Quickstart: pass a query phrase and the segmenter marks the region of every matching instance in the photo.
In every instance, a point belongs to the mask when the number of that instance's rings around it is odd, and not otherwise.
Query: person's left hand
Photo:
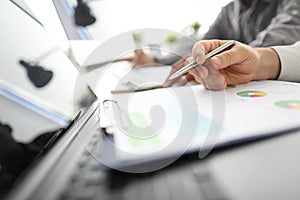
[[[133,57],[125,59],[128,61],[133,63],[133,68],[139,68],[149,65],[149,66],[157,63],[156,62],[156,61],[142,50],[143,49],[136,49],[135,51],[135,55]]]

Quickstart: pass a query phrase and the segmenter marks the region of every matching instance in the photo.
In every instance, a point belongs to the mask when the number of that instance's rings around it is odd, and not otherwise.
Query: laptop
[[[198,200],[201,195],[205,200],[205,193],[198,187],[205,188],[207,184],[200,183],[197,178],[200,174],[199,170],[190,171],[186,179],[190,185],[185,185],[180,181],[186,174],[187,165],[179,166],[155,173],[128,173],[111,168],[103,163],[110,163],[109,155],[114,151],[109,145],[113,139],[100,125],[99,113],[101,109],[99,102],[89,87],[81,88],[74,88],[78,80],[78,72],[63,50],[56,47],[56,43],[50,39],[38,20],[29,15],[30,11],[25,12],[19,1],[1,1],[1,7],[3,32],[1,38],[2,45],[1,52],[6,59],[1,59],[1,79],[0,90],[1,112],[0,118],[1,126],[1,159],[0,163],[1,199],[120,199],[138,199],[142,198],[157,199],[171,199],[191,197]],[[38,87],[33,83],[24,66],[20,65],[20,59],[49,71],[53,71],[53,77],[47,84]],[[191,162],[190,165],[198,165],[189,158],[185,158],[181,163]],[[148,161],[132,165],[141,167],[149,165]],[[5,19],[14,19],[14,24],[13,28]],[[217,192],[213,195],[224,195]],[[165,162],[162,158],[157,160]],[[162,187],[168,185],[167,189]]]
[[[2,57],[1,61],[0,90],[1,110],[0,108],[1,138],[1,194],[8,192],[18,178],[37,157],[42,157],[43,152],[46,152],[64,133],[67,128],[73,124],[74,120],[83,107],[89,103],[81,100],[87,100],[89,93],[85,93],[84,97],[79,95],[74,102],[74,85],[77,79],[78,72],[65,54],[51,37],[48,36],[40,21],[35,16],[28,6],[22,1],[3,1],[1,4],[1,25],[5,31],[2,32],[0,40],[2,44],[1,51]],[[14,21],[13,26],[10,21]]]

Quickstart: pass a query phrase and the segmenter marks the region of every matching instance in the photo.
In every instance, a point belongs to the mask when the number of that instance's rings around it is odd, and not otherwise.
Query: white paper
[[[150,67],[136,68],[138,69],[132,68],[124,68],[124,70],[116,70],[113,72],[118,79],[123,82],[125,87],[130,85],[136,89],[138,88],[162,85],[166,80],[170,72],[172,67],[170,66],[148,66]],[[133,88],[128,88],[131,89]]]
[[[151,125],[151,120],[150,110],[155,106],[159,106],[164,109],[165,114],[162,118],[162,120],[166,119],[164,125],[158,134],[148,140],[143,138],[142,142],[135,133],[130,133],[130,129],[125,130],[117,129],[114,135],[116,147],[121,150],[118,156],[123,159],[129,159],[128,155],[143,156],[155,153],[162,154],[167,152],[163,151],[172,143],[178,134],[185,135],[190,139],[193,134],[192,143],[188,146],[178,142],[166,151],[177,151],[181,149],[185,151],[189,148],[202,150],[210,146],[216,147],[225,143],[232,142],[242,142],[243,140],[275,134],[282,131],[298,127],[300,127],[300,84],[277,81],[255,81],[242,85],[234,86],[223,91],[212,92],[204,89],[201,85],[186,87],[167,89],[161,89],[144,92],[133,93],[124,95],[117,100],[123,111],[129,116],[133,115],[133,118],[139,118],[135,125],[139,126],[142,122],[143,126]],[[188,110],[193,118],[197,115],[199,124],[197,130],[178,131],[183,120],[181,115],[184,109]],[[176,97],[177,92],[183,92],[184,89],[188,90],[192,89],[198,104],[197,108],[183,104]],[[219,108],[223,113],[216,112],[220,117],[213,116],[215,108]],[[213,98],[218,98],[221,100],[224,96],[225,101],[214,101]],[[215,135],[212,141],[208,140],[208,136]],[[210,130],[218,130],[219,132],[213,132]],[[121,154],[121,152],[126,152],[130,154]],[[209,129],[212,127],[218,127],[214,129]],[[224,113],[222,110],[224,105]]]

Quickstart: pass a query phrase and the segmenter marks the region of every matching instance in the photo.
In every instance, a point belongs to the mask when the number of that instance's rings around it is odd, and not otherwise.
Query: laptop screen
[[[64,129],[69,126],[78,111],[83,105],[86,98],[86,92],[81,95],[78,91],[74,96],[74,91],[78,76],[78,72],[62,49],[58,46],[57,42],[53,40],[43,26],[30,14],[32,14],[28,8],[22,10],[22,4],[15,3],[20,1],[0,1],[1,18],[0,19],[1,30],[0,41],[1,45],[0,50],[1,55],[0,64],[0,147],[0,199],[11,190],[15,182],[30,168],[38,156],[40,158],[46,147],[51,147],[54,141],[62,134]]]

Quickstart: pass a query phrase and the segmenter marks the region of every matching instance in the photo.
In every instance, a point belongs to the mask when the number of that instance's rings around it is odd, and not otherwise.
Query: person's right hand
[[[205,55],[220,46],[226,43],[228,41],[218,40],[203,40],[198,42],[194,45],[192,55],[195,60],[199,66],[190,70],[188,73],[193,76],[195,80],[203,85],[206,89],[215,90],[220,90],[225,88],[229,84],[241,84],[246,83],[252,80],[258,70],[259,66],[259,55],[256,49],[250,47],[250,46],[237,42],[229,49],[219,54],[214,56],[210,59],[205,60]]]
[[[210,59],[206,59],[205,55],[210,52],[227,42],[223,40],[203,40],[198,42],[194,45],[191,57],[183,58],[173,65],[172,69],[171,74],[180,69],[189,63],[195,60],[199,66],[190,70],[187,74],[172,80],[169,80],[163,85],[168,86],[172,85],[179,80],[184,84],[190,80],[194,80],[202,84],[206,89],[215,90],[220,90],[225,88],[229,84],[239,84],[246,83],[253,79],[254,75],[257,70],[259,60],[257,52],[251,47],[241,43],[235,42],[234,46],[230,49],[223,52],[217,55]]]
[[[194,77],[190,74],[187,73],[187,74],[177,78],[171,80],[167,79],[164,84],[164,87],[168,87],[176,85],[177,86],[181,86],[185,85],[189,82],[195,81]],[[191,55],[186,55],[188,56],[183,57],[173,64],[172,67],[171,71],[169,75],[169,77],[177,71],[183,67],[187,64],[188,64],[188,60],[193,59],[189,56]]]

